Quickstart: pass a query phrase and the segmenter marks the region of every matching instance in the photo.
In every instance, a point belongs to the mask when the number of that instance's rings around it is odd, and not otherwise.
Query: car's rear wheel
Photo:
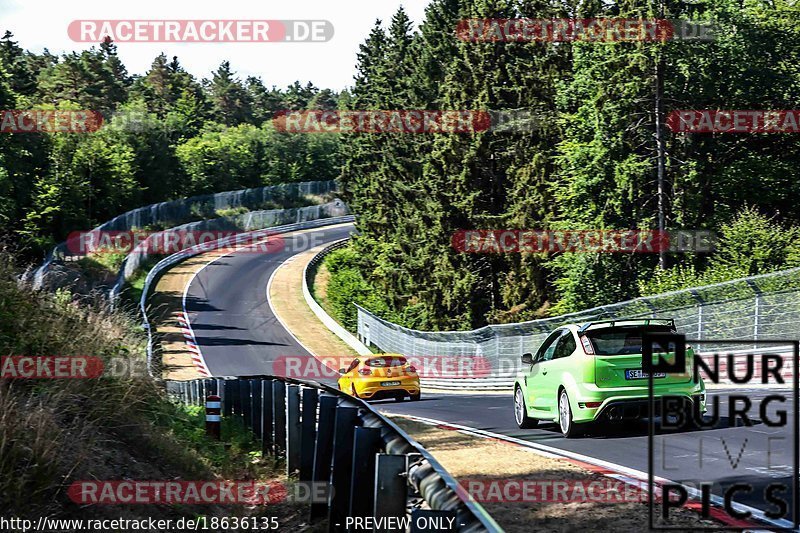
[[[568,396],[566,390],[562,390],[559,396],[559,424],[562,434],[567,438],[575,437],[579,435],[579,431],[577,426],[573,420]]]
[[[514,395],[514,410],[516,423],[520,429],[528,429],[536,427],[538,423],[537,419],[528,416],[524,401],[524,395],[520,387],[516,387]]]

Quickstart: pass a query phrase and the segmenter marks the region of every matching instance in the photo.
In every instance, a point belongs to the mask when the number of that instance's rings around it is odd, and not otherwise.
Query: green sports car
[[[645,319],[641,320],[617,320],[562,326],[549,335],[534,355],[527,353],[522,356],[523,369],[516,376],[514,388],[515,419],[520,428],[533,428],[541,421],[557,422],[564,436],[569,438],[579,435],[588,423],[601,420],[619,421],[647,417],[649,413],[648,376],[642,369],[642,334],[646,332],[657,334],[675,333],[674,321],[665,319]],[[687,364],[686,373],[653,373],[654,395],[677,397],[693,406],[699,403],[699,413],[705,412],[705,385],[700,377],[696,383],[692,376],[692,364]],[[693,361],[693,351],[687,346],[687,362]],[[656,354],[667,360],[675,357],[673,353]]]

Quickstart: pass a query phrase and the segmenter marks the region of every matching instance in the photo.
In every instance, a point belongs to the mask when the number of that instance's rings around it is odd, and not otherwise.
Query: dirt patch
[[[337,368],[348,365],[357,354],[354,350],[331,331],[321,322],[306,303],[302,289],[302,279],[304,270],[309,261],[324,248],[326,244],[296,255],[282,265],[276,270],[270,286],[270,303],[275,313],[288,330],[292,332],[305,347],[316,357],[337,359],[339,362]]]
[[[192,360],[177,318],[182,311],[182,300],[185,289],[194,274],[210,262],[221,256],[225,252],[218,251],[204,254],[185,260],[166,271],[158,280],[148,301],[148,310],[155,343],[161,354],[163,379],[182,380],[189,380],[201,377]]]
[[[504,499],[502,495],[497,498],[499,488],[506,487],[508,498],[518,501],[486,501],[481,504],[506,532],[528,532],[532,530],[552,532],[597,531],[642,531],[648,528],[648,503],[644,501],[591,501],[587,498],[574,501],[543,502],[534,497],[522,498],[516,487],[522,487],[524,482],[538,482],[554,480],[563,480],[571,483],[578,482],[585,488],[592,482],[611,483],[610,478],[586,469],[566,460],[541,454],[532,450],[500,441],[484,439],[420,423],[401,417],[392,417],[394,421],[434,455],[444,468],[478,499]],[[700,515],[685,508],[673,511],[668,527],[685,527],[687,531],[720,526],[718,522],[701,519]]]

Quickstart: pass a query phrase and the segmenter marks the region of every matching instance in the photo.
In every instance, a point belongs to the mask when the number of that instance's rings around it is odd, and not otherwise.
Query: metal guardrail
[[[147,301],[149,297],[152,285],[164,270],[184,260],[209,251],[214,248],[235,246],[240,243],[245,244],[251,244],[261,236],[266,237],[272,235],[342,223],[353,222],[355,218],[351,215],[338,217],[326,218],[279,226],[236,235],[215,241],[191,247],[169,256],[160,261],[149,271],[145,280],[139,305],[143,320],[143,326],[146,330],[148,335],[147,350],[147,365],[150,375],[155,377],[159,375],[160,369],[160,361],[155,361],[152,332],[147,313]]]
[[[251,212],[233,217],[225,217],[193,222],[155,233],[149,236],[127,255],[118,272],[117,281],[110,291],[112,301],[116,299],[127,282],[146,261],[153,255],[152,250],[158,247],[149,244],[165,239],[164,235],[184,231],[228,231],[233,230],[247,232],[275,227],[281,224],[297,223],[319,219],[348,215],[347,206],[339,199],[332,202],[317,205],[295,208],[280,209]]]
[[[297,476],[300,482],[320,482],[328,485],[328,503],[311,503],[310,520],[317,521],[328,517],[328,532],[345,532],[345,517],[410,517],[411,522],[423,514],[455,518],[453,531],[466,533],[503,531],[491,517],[426,450],[400,428],[364,401],[317,382],[262,375],[228,378],[211,378],[188,381],[166,381],[167,392],[185,404],[202,405],[209,394],[222,397],[222,418],[239,418],[253,433],[254,440],[261,443],[262,453],[284,458],[287,476]],[[405,531],[405,529],[380,529],[384,531]]]
[[[696,339],[753,339],[755,348],[758,340],[800,338],[800,322],[796,320],[800,305],[800,267],[789,270],[645,297],[551,318],[512,324],[492,325],[472,331],[427,332],[410,329],[389,322],[358,306],[358,336],[367,345],[374,345],[383,351],[421,357],[453,356],[485,358],[492,370],[488,375],[475,378],[430,380],[429,384],[440,388],[463,389],[506,389],[512,387],[514,377],[520,367],[520,354],[534,352],[553,329],[568,323],[580,323],[601,319],[640,318],[673,318],[679,332]],[[741,345],[727,347],[720,345],[718,350],[739,349]]]
[[[192,223],[180,224],[188,219],[196,219],[198,214],[207,213],[201,218],[207,220],[216,210],[237,207],[254,207],[267,201],[286,196],[297,196],[305,194],[323,194],[336,191],[336,182],[332,180],[328,181],[301,182],[282,184],[203,195],[148,205],[124,213],[96,227],[91,231],[127,231],[156,224],[168,224],[185,226]],[[66,242],[62,242],[52,249],[41,266],[25,275],[37,289],[42,287],[53,266],[63,261],[72,255]],[[120,270],[120,276],[129,276],[132,268],[124,264]],[[247,213],[238,218],[245,218],[261,213],[270,213],[276,210]]]

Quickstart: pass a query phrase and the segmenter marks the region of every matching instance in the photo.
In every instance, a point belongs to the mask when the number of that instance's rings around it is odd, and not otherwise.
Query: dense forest
[[[157,56],[145,75],[129,75],[112,42],[106,41],[88,50],[55,56],[46,50],[39,54],[23,50],[8,30],[0,42],[0,110],[48,109],[97,111],[104,117],[102,128],[92,133],[0,133],[0,234],[19,245],[26,256],[39,259],[44,250],[73,231],[88,229],[123,212],[147,204],[199,194],[296,181],[335,179],[342,164],[338,137],[329,135],[293,136],[273,131],[271,118],[276,111],[291,109],[336,109],[338,93],[296,82],[284,90],[266,86],[260,78],[240,79],[226,60],[206,79],[197,79],[182,67],[177,57]]]
[[[377,23],[361,46],[350,106],[355,109],[535,110],[546,119],[526,133],[483,132],[470,135],[346,135],[346,157],[341,180],[362,233],[351,246],[330,258],[332,299],[341,316],[353,319],[346,306],[353,300],[403,325],[423,329],[460,329],[558,314],[668,290],[786,268],[798,264],[796,224],[800,223],[798,134],[673,133],[663,125],[671,110],[796,109],[800,96],[800,6],[796,2],[747,0],[580,2],[512,0],[433,0],[417,30],[401,9],[387,25]],[[663,171],[662,211],[666,228],[711,229],[721,237],[714,254],[668,254],[660,267],[658,254],[563,253],[559,254],[462,254],[450,247],[450,238],[458,229],[659,228],[658,162]],[[472,42],[455,37],[459,20],[519,17],[540,19],[610,17],[703,21],[713,24],[715,39],[617,42]]]

